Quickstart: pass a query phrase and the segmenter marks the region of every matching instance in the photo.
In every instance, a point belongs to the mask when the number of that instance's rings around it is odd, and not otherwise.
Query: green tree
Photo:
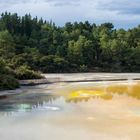
[[[14,55],[15,51],[14,42],[12,37],[10,33],[6,30],[5,31],[1,31],[0,34],[0,56],[6,59],[8,59],[12,57]]]

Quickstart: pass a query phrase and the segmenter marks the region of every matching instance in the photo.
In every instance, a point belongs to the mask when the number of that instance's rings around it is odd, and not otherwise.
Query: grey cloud
[[[79,6],[81,4],[77,3],[65,2],[63,3],[56,3],[53,5],[57,7],[66,6]]]
[[[0,4],[12,4],[23,3],[30,2],[30,0],[0,0]]]
[[[6,5],[13,4],[28,3],[40,3],[41,2],[50,3],[54,6],[66,6],[67,4],[67,6],[71,5],[74,6],[78,6],[79,5],[79,1],[81,0],[74,1],[76,0],[0,0],[0,4],[2,5],[2,4]]]
[[[76,0],[44,0],[45,2],[52,3],[53,6],[61,7],[62,6],[79,6],[80,4],[80,0],[74,1]]]
[[[23,4],[30,2],[30,0],[0,0],[0,10],[3,9],[10,7],[13,5],[20,4],[22,3]],[[6,10],[5,9],[5,11],[6,11]]]
[[[111,2],[107,2],[103,4],[99,5],[98,6],[100,10],[100,8],[103,9],[113,11],[115,11],[119,13],[120,14],[125,14],[136,15],[140,15],[140,4],[139,0],[132,0],[134,1],[126,0],[121,0],[115,1],[117,0],[112,0]]]

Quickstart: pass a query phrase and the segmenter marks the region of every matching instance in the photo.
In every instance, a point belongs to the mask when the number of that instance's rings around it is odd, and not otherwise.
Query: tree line
[[[6,12],[1,14],[0,21],[0,59],[6,66],[12,70],[16,71],[20,71],[20,79],[29,78],[25,74],[22,78],[21,72],[28,70],[40,71],[45,73],[74,72],[111,72],[140,72],[140,26],[128,30],[120,29],[115,29],[112,23],[104,23],[100,25],[92,24],[87,21],[83,22],[73,22],[75,23],[68,22],[62,27],[57,26],[51,21],[49,22],[41,18],[39,19],[36,17],[32,18],[30,14],[26,14],[25,16],[20,16],[16,13],[13,14]]]

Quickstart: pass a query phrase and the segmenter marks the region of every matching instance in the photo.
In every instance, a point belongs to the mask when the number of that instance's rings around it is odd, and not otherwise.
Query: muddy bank
[[[20,80],[19,82],[21,86],[30,86],[44,84],[48,84],[50,82],[46,79],[34,79],[32,80]]]
[[[43,75],[47,80],[51,82],[52,80],[52,82],[55,81],[89,81],[94,80],[92,81],[96,81],[100,80],[98,81],[114,80],[129,80],[140,79],[140,73],[74,73],[70,74],[43,74]]]
[[[140,80],[140,73],[74,73],[72,74],[44,74],[42,75],[46,78],[45,79],[31,80],[21,80],[19,81],[21,86],[24,86],[24,88],[22,87],[16,90],[0,91],[0,96],[10,95],[17,94],[21,94],[24,90],[30,88],[25,86],[30,86],[43,85],[41,84],[45,85],[59,83],[64,83],[81,82],[104,82],[111,81],[109,82],[118,81],[127,81]]]
[[[71,74],[43,74],[43,75],[46,79],[30,80],[23,80],[19,81],[21,85],[25,85],[30,86],[30,85],[47,84],[61,82],[90,82],[107,81],[117,81],[134,80],[140,80],[140,73],[134,73],[136,74],[132,73],[75,73]]]

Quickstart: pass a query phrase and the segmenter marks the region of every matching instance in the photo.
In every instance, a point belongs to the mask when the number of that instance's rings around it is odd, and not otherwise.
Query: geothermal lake
[[[58,82],[51,84],[23,87],[17,90],[0,92],[1,95],[6,93],[10,95],[5,96],[0,99],[0,139],[3,140],[71,140],[140,140],[140,81],[132,79],[140,79],[140,74],[104,74],[98,73],[96,74],[49,74],[45,76],[48,78],[57,78],[62,82]],[[127,79],[129,80],[119,81],[119,79]],[[92,79],[98,80],[96,81],[91,82]],[[113,79],[118,79],[117,81],[113,81]],[[99,80],[107,80],[105,81],[97,81]],[[108,80],[112,79],[112,81],[106,81]],[[69,82],[74,81],[76,82]]]

